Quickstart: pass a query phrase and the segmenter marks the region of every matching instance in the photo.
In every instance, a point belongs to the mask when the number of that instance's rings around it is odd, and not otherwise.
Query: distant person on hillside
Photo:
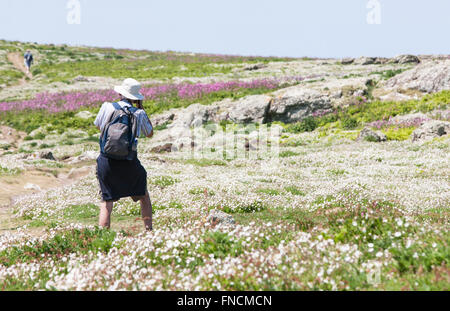
[[[113,203],[125,197],[131,197],[135,203],[140,200],[141,212],[146,230],[152,231],[152,207],[150,198],[147,188],[147,173],[137,157],[137,138],[142,134],[146,137],[153,137],[153,126],[142,106],[143,96],[140,92],[141,86],[139,82],[133,79],[126,79],[121,86],[117,86],[113,89],[120,95],[120,101],[113,103],[104,102],[94,123],[101,132],[100,143],[101,152],[97,160],[97,177],[99,182],[102,201],[100,207],[99,226],[109,228]]]
[[[27,69],[27,72],[30,73],[31,66],[34,60],[33,57],[32,53],[28,50],[24,55],[24,63]]]

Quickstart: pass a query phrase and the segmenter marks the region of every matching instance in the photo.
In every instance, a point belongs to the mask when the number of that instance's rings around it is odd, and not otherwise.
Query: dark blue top
[[[24,57],[27,62],[27,63],[31,63],[33,61],[33,57],[32,54],[27,52],[27,53],[24,54]]]

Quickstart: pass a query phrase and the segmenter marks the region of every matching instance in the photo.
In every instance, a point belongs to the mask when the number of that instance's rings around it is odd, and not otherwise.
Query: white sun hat
[[[115,91],[120,94],[129,99],[134,100],[143,100],[144,96],[140,93],[141,85],[139,82],[134,79],[128,78],[123,81],[122,85],[114,87],[114,91]]]

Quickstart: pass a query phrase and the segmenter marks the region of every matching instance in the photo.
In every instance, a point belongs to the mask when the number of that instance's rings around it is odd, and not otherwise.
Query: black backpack
[[[136,117],[129,107],[122,107],[117,103],[113,103],[115,110],[108,122],[104,127],[100,137],[100,148],[103,155],[111,159],[118,160],[134,160],[137,156],[136,143],[135,145],[137,124]]]

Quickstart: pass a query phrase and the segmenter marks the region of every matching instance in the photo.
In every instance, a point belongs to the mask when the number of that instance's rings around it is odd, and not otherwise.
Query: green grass
[[[329,169],[328,171],[327,169],[327,174],[333,176],[338,176],[345,175],[347,172],[345,170],[341,169]]]
[[[24,74],[21,72],[17,70],[11,70],[13,69],[9,70],[0,70],[0,84],[11,85],[15,83],[20,79],[24,77]]]
[[[245,224],[252,222],[278,222],[295,225],[296,230],[307,231],[321,235],[325,239],[333,239],[335,243],[356,243],[362,254],[361,261],[376,259],[378,253],[387,250],[393,255],[393,264],[381,272],[381,279],[377,289],[399,290],[406,288],[427,290],[448,288],[448,282],[446,285],[448,267],[450,256],[449,249],[450,237],[446,234],[438,236],[432,231],[421,232],[421,222],[434,221],[447,223],[449,214],[444,210],[430,211],[431,218],[421,215],[412,222],[407,220],[396,204],[386,201],[372,201],[368,199],[352,199],[353,194],[343,193],[345,199],[338,199],[333,196],[319,197],[315,201],[320,207],[315,210],[289,209],[277,209],[269,208],[261,212],[255,212],[250,215],[242,213],[234,216],[238,223]],[[350,269],[346,271],[338,271],[341,277],[347,280],[351,289],[374,289],[373,285],[368,282],[367,276]],[[416,237],[416,242],[406,246],[406,239]],[[317,289],[326,289],[325,284],[317,284]],[[440,273],[442,282],[436,277]],[[386,277],[387,272],[391,273],[391,277]],[[316,228],[328,228],[325,231]]]
[[[382,131],[386,136],[388,140],[402,141],[407,140],[409,139],[416,128],[415,127],[411,127],[401,128],[389,127],[391,128],[382,129]]]
[[[183,63],[180,61],[169,62],[164,59],[158,60],[149,59],[143,60],[127,60],[107,59],[105,60],[92,60],[80,62],[68,62],[56,64],[41,64],[37,68],[48,78],[49,82],[62,81],[66,81],[74,78],[79,75],[88,76],[101,76],[122,79],[128,76],[130,72],[133,72],[133,77],[137,79],[153,79],[170,78],[183,76],[198,77],[209,76],[218,73],[226,74],[231,72],[232,66],[215,67],[211,66],[207,63]]]
[[[189,194],[196,195],[200,195],[204,196],[205,195],[210,196],[214,196],[215,194],[216,193],[212,190],[208,188],[200,187],[196,187],[189,190]]]
[[[280,194],[280,191],[276,189],[268,188],[261,188],[256,190],[256,193],[266,194],[268,195],[275,196]]]
[[[385,120],[398,115],[402,115],[417,112],[421,112],[426,113],[436,109],[446,109],[450,103],[450,91],[447,90],[432,94],[425,95],[421,100],[412,100],[396,102],[390,101],[379,101],[375,100],[366,102],[360,101],[346,108],[339,108],[333,113],[320,117],[315,118],[315,121],[308,120],[307,122],[316,125],[316,128],[321,127],[328,128],[335,128],[343,130],[351,130],[359,128],[364,124],[380,120]],[[387,139],[396,140],[404,140],[407,135],[413,128],[406,128],[393,131],[386,130]],[[304,120],[290,125],[283,125],[285,132],[299,133],[307,131],[307,127]],[[314,127],[309,127],[308,130],[312,129]]]
[[[22,171],[21,169],[15,168],[11,169],[0,166],[0,176],[12,176],[20,174]]]
[[[233,241],[227,233],[223,233],[219,231],[214,232],[208,231],[203,238],[203,242],[200,247],[199,252],[206,254],[211,254],[218,258],[224,258],[230,255],[233,256],[238,256],[244,252],[244,248],[240,242],[241,241]]]
[[[266,63],[270,61],[285,61],[289,58],[249,57],[191,54],[182,54],[174,52],[162,52],[140,51],[69,47],[51,48],[44,46],[40,52],[42,56],[39,64],[34,68],[49,81],[69,81],[78,75],[89,76],[101,76],[122,79],[128,77],[130,72],[133,72],[133,77],[137,79],[156,79],[186,76],[193,77],[209,76],[220,73],[225,74],[230,72],[234,65],[244,63]],[[101,53],[101,56],[97,56],[93,53]],[[211,66],[216,63],[222,66]]]
[[[365,137],[364,140],[368,142],[378,142],[378,138],[376,136],[372,135],[369,135]]]
[[[315,130],[317,128],[318,124],[317,119],[313,117],[308,117],[297,123],[290,124],[285,127],[285,132],[296,133],[307,132],[311,132]]]
[[[107,252],[112,246],[116,233],[112,231],[98,228],[93,230],[85,229],[79,230],[75,229],[70,231],[61,233],[56,235],[48,241],[35,242],[30,245],[9,248],[0,252],[0,265],[9,266],[17,263],[26,262],[30,262],[34,260],[42,259],[43,256],[57,259],[60,256],[66,254],[75,252],[84,253],[91,251],[95,253],[100,252]]]
[[[21,113],[11,112],[2,113],[0,122],[19,130],[27,132],[28,134],[46,124],[51,124],[51,130],[57,131],[60,135],[61,134],[71,129],[75,129],[84,130],[91,134],[95,134],[98,131],[93,124],[94,118],[87,119],[75,118],[76,112],[68,112],[52,114],[44,111],[26,111]],[[47,136],[44,132],[33,137],[27,136],[25,140],[43,139]],[[99,108],[92,110],[98,112]]]
[[[75,220],[82,219],[90,219],[97,218],[99,214],[99,208],[97,205],[93,204],[85,204],[81,205],[74,205],[69,208],[65,209],[63,213],[64,217],[64,218],[69,219]]]
[[[306,194],[305,192],[301,190],[294,186],[288,186],[284,188],[285,190],[286,191],[294,195],[299,196],[305,196]]]
[[[162,188],[166,188],[167,187],[175,184],[178,180],[169,176],[159,176],[154,179],[149,181],[153,184]]]
[[[213,159],[201,158],[203,159],[189,159],[182,161],[186,164],[190,164],[203,167],[210,166],[226,166],[227,164],[225,161]]]
[[[300,154],[298,153],[293,151],[288,150],[280,152],[279,156],[283,158],[296,156]]]
[[[11,144],[0,144],[0,149],[5,150],[5,151],[9,150],[12,146]]]
[[[389,69],[391,70],[372,72],[368,75],[380,75],[382,79],[387,80],[403,72],[408,69],[399,69],[393,70]]]
[[[202,230],[196,243],[176,247],[177,256],[165,256],[152,250],[147,251],[143,258],[137,258],[136,264],[141,267],[155,267],[159,269],[176,266],[181,269],[186,269],[195,276],[195,271],[206,263],[212,255],[216,259],[235,258],[244,255],[247,249],[252,248],[270,252],[281,243],[288,243],[299,237],[299,232],[308,232],[314,241],[333,240],[335,244],[343,246],[349,244],[355,246],[361,254],[356,264],[351,264],[341,261],[338,268],[327,274],[333,281],[345,280],[344,284],[351,290],[448,290],[448,267],[450,256],[449,249],[450,237],[443,232],[437,233],[426,224],[431,221],[446,224],[448,215],[446,208],[429,209],[429,215],[420,214],[422,218],[406,216],[396,202],[376,201],[361,196],[357,193],[345,191],[335,196],[330,195],[317,197],[313,204],[314,209],[270,208],[250,212],[238,211],[232,214],[237,223],[245,226],[253,223],[262,224],[269,222],[282,225],[278,231],[261,229],[260,236],[244,244],[245,238],[238,238],[234,235],[220,230]],[[66,263],[59,259],[71,253],[84,254],[88,253],[108,252],[111,248],[116,234],[112,230],[93,229],[74,230],[58,233],[55,237],[25,245],[10,247],[0,252],[0,264],[7,267],[17,263],[26,263],[53,258],[56,267],[64,269]],[[302,262],[302,267],[306,269],[303,274],[292,277],[288,264],[282,264],[288,269],[283,273],[273,273],[267,270],[267,282],[257,282],[251,274],[241,277],[231,276],[224,278],[219,275],[213,276],[225,290],[292,290],[311,289],[310,285],[316,290],[331,290],[330,284],[322,281],[318,278],[317,271],[308,254],[299,252],[290,256],[294,262]],[[43,289],[51,273],[42,267],[31,279],[24,275],[6,277],[0,286],[0,290],[22,290],[33,289],[33,285],[37,283]],[[387,266],[381,266],[379,275],[368,275],[360,265],[378,259],[378,254],[387,251],[392,255]],[[155,242],[155,248],[164,249],[164,242]],[[190,214],[182,216],[189,220]],[[129,250],[121,248],[127,255]],[[405,244],[412,238],[413,243]],[[379,277],[375,283],[371,279]],[[328,256],[325,250],[323,255]]]
[[[354,118],[359,122],[366,123],[385,119],[399,115],[403,115],[417,111],[426,113],[435,109],[440,108],[444,109],[450,102],[450,91],[443,91],[438,93],[424,96],[421,100],[413,100],[398,102],[386,101],[388,102],[372,101],[367,103],[350,106],[350,107],[340,113],[340,116],[348,116]]]
[[[244,205],[226,206],[222,206],[216,207],[217,209],[222,210],[226,213],[234,214],[237,213],[247,213],[251,214],[265,210],[267,208],[262,202],[258,201],[257,201],[252,202],[252,203]]]

